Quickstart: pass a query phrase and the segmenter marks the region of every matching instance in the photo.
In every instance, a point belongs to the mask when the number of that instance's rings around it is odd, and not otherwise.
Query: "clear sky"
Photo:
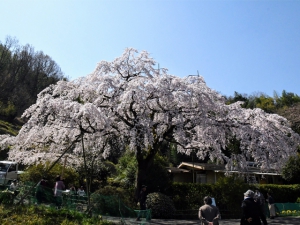
[[[125,48],[130,47],[148,51],[161,67],[168,68],[170,74],[182,77],[199,73],[205,80],[209,87],[227,96],[232,96],[235,91],[249,95],[262,92],[272,97],[274,90],[281,95],[283,89],[300,95],[300,0],[280,0],[276,1],[266,0],[255,1],[241,0],[103,0],[0,0],[0,41],[4,43],[6,36],[16,37],[21,45],[29,44],[33,46],[36,51],[42,51],[47,54],[55,61],[70,80],[89,74],[95,69],[97,62],[102,60],[111,61],[122,54]]]

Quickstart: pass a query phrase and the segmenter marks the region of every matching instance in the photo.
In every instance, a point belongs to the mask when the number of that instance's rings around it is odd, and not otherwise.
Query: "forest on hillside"
[[[273,98],[265,94],[261,93],[256,94],[252,95],[243,94],[235,92],[233,96],[226,97],[227,104],[231,104],[235,102],[242,101],[243,103],[242,107],[251,109],[258,108],[262,108],[265,112],[270,113],[274,113],[284,117],[290,121],[292,129],[300,135],[300,96],[294,93],[283,90],[281,95],[275,92]]]
[[[0,75],[1,79],[0,84],[0,119],[11,122],[17,117],[21,116],[25,109],[27,108],[35,102],[37,98],[37,94],[50,85],[55,83],[60,80],[67,79],[59,66],[51,57],[41,51],[35,51],[33,46],[27,44],[23,46],[19,44],[17,39],[8,36],[4,43],[0,42]]]

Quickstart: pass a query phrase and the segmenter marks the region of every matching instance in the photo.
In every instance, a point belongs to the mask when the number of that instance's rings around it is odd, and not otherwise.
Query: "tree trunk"
[[[137,153],[136,156],[138,164],[137,174],[136,179],[135,199],[137,202],[139,194],[139,193],[141,189],[141,186],[144,185],[148,186],[151,185],[146,183],[148,174],[150,172],[149,169],[152,164],[154,160],[154,157],[157,152],[158,151],[154,149],[150,149],[146,154],[142,154],[146,152],[143,152],[142,149],[137,149]]]

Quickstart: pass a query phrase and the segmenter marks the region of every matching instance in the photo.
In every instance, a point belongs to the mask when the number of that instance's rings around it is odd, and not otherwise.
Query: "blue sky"
[[[130,47],[148,51],[161,67],[168,68],[170,74],[182,77],[198,73],[203,76],[209,87],[227,96],[232,96],[235,91],[249,95],[261,92],[273,97],[274,90],[281,95],[283,89],[300,95],[300,1],[290,0],[273,1],[267,0],[254,1],[238,0],[104,0],[0,0],[0,40],[3,44],[7,35],[17,38],[21,45],[29,44],[33,46],[36,51],[42,51],[50,56],[60,66],[62,70],[71,80],[91,73],[99,61],[104,60],[111,61],[122,54],[125,48]]]

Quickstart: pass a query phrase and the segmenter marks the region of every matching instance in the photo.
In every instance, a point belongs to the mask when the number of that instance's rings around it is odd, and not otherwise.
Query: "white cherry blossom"
[[[69,166],[79,165],[82,160],[82,137],[88,154],[96,156],[107,157],[113,149],[107,143],[112,138],[117,138],[121,144],[130,146],[131,150],[136,152],[140,172],[138,179],[138,185],[142,182],[146,174],[147,167],[156,153],[160,150],[161,144],[164,140],[177,143],[178,151],[187,154],[196,151],[198,157],[203,159],[208,155],[212,161],[227,164],[227,169],[245,170],[248,160],[257,162],[262,170],[275,169],[279,171],[289,157],[295,154],[300,141],[299,135],[292,131],[286,119],[274,114],[269,114],[259,109],[250,110],[241,107],[241,101],[227,106],[223,97],[218,93],[208,87],[201,76],[189,76],[182,78],[168,74],[166,69],[155,69],[156,62],[144,51],[139,54],[136,50],[130,48],[125,50],[124,54],[112,62],[101,61],[93,73],[71,82],[61,81],[43,90],[38,96],[37,102],[25,111],[23,117],[28,120],[15,138],[14,143],[9,153],[9,158],[27,164],[32,164],[38,161],[53,161],[63,153],[65,149],[73,143],[68,152],[69,158]],[[224,152],[230,138],[234,138],[240,141],[240,152],[227,155]]]

